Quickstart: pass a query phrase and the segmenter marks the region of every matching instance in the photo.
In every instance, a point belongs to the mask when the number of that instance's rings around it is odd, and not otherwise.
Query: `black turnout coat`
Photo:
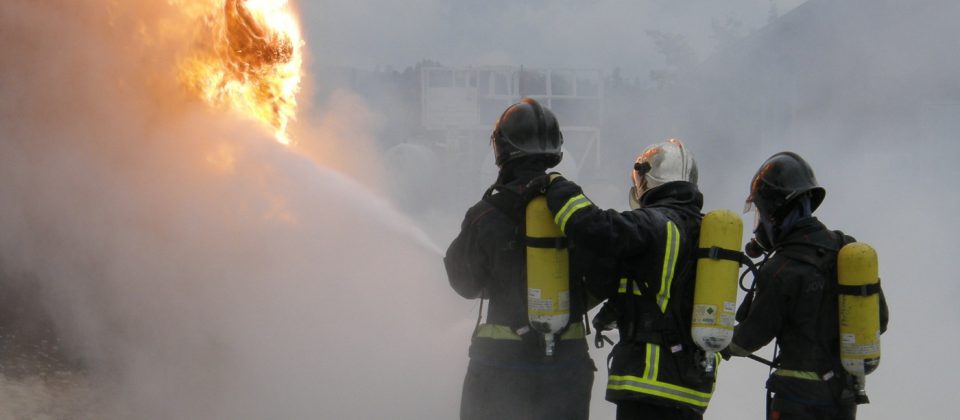
[[[507,327],[514,332],[528,325],[527,294],[524,266],[525,247],[521,235],[522,204],[510,215],[483,198],[467,211],[461,226],[461,231],[448,248],[444,261],[450,285],[460,295],[468,299],[485,298],[489,304],[484,323]],[[522,341],[474,337],[470,350],[471,359],[499,365],[548,365],[560,367],[568,362],[581,364],[591,363],[585,338],[558,340],[555,357],[551,361],[544,360],[539,334],[524,334]],[[593,258],[587,256],[588,250],[570,244],[570,275],[571,281],[570,324],[582,324],[587,308],[588,297],[583,282]],[[503,185],[508,191],[495,194],[526,194],[525,185],[532,179],[544,176],[544,171],[519,170]]]
[[[808,404],[827,406],[851,401],[840,401],[842,391],[848,387],[851,378],[842,368],[839,353],[838,299],[837,295],[836,264],[837,253],[842,246],[856,240],[838,231],[831,231],[814,216],[801,220],[784,236],[771,258],[761,267],[756,282],[756,293],[745,319],[737,325],[732,343],[746,352],[754,352],[776,338],[780,349],[776,362],[778,369],[768,380],[767,387],[781,397]],[[880,320],[881,332],[885,331],[889,317],[885,297],[880,290]],[[816,380],[798,378],[805,375],[822,379]]]
[[[549,207],[556,216],[555,220],[567,236],[578,245],[610,258],[597,263],[617,274],[611,282],[603,277],[588,282],[592,292],[600,298],[608,299],[616,318],[621,340],[612,351],[606,398],[611,401],[635,401],[704,412],[712,395],[715,378],[704,376],[701,363],[703,355],[693,344],[690,332],[696,257],[703,199],[695,184],[680,181],[668,183],[647,191],[641,199],[641,208],[630,211],[603,210],[594,205],[576,184],[561,178],[550,185],[547,194]]]

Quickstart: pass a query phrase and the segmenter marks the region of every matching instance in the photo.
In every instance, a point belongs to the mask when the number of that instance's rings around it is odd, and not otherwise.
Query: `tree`
[[[711,19],[711,24],[713,31],[713,37],[717,43],[717,49],[722,50],[726,49],[733,45],[743,38],[743,23],[740,21],[731,17],[727,17],[725,21],[721,21],[715,18]]]
[[[649,30],[646,33],[654,43],[660,53],[664,56],[665,62],[665,68],[651,71],[650,76],[653,81],[661,88],[673,84],[681,73],[694,66],[697,62],[697,57],[695,52],[684,35],[678,34],[670,34],[659,31]]]

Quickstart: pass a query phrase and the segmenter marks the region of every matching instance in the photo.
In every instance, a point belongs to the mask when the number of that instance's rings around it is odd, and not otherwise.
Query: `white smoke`
[[[437,247],[367,186],[378,179],[354,155],[369,150],[362,134],[349,139],[330,122],[303,122],[295,134],[312,159],[277,144],[261,126],[211,111],[178,88],[172,64],[184,40],[158,36],[177,25],[178,11],[162,0],[127,5],[110,0],[46,1],[12,0],[0,5],[0,198],[0,262],[5,277],[28,276],[42,288],[39,312],[49,313],[65,345],[88,367],[65,385],[38,378],[11,379],[0,382],[0,418],[135,418],[224,419],[247,418],[450,418],[455,414],[468,329],[471,308],[449,298]],[[341,98],[328,113],[345,119],[357,113],[334,111],[339,104],[354,102]],[[317,161],[338,162],[337,172],[318,165]]]
[[[867,378],[872,403],[859,408],[862,417],[894,419],[952,417],[953,408],[943,403],[944,390],[953,390],[952,376],[944,371],[960,338],[955,325],[960,318],[955,302],[960,293],[950,261],[957,224],[957,134],[960,129],[960,92],[957,87],[957,3],[944,0],[902,1],[841,0],[679,1],[601,1],[445,2],[422,0],[409,7],[382,0],[350,4],[337,0],[317,0],[304,8],[316,21],[312,40],[339,39],[317,45],[326,64],[371,67],[377,65],[410,66],[424,58],[454,67],[497,64],[554,68],[599,68],[612,79],[638,80],[644,88],[623,93],[606,90],[601,165],[581,172],[581,184],[601,175],[614,186],[585,185],[586,194],[601,204],[623,209],[631,159],[647,145],[671,137],[681,137],[697,155],[707,210],[718,208],[741,209],[753,174],[766,157],[783,150],[793,150],[808,159],[828,194],[817,214],[830,228],[840,229],[875,247],[880,255],[880,273],[891,310],[890,331],[884,335],[881,367]],[[767,368],[750,360],[739,359],[723,364],[707,418],[763,418]],[[648,31],[682,36],[700,59],[667,90],[647,89],[649,71],[664,67],[665,55],[654,46]],[[462,198],[448,218],[428,217],[436,225],[447,224],[446,243],[454,236],[462,212],[480,197]],[[612,417],[613,406],[601,398],[607,372],[599,368],[591,409],[594,417]],[[741,38],[720,43],[728,16],[742,22]],[[457,187],[440,189],[440,195],[451,196],[473,189],[476,180],[465,176]],[[760,353],[771,358],[772,345]],[[595,360],[601,367],[605,358],[597,353]],[[765,28],[768,17],[778,19]],[[389,11],[376,16],[374,9]]]

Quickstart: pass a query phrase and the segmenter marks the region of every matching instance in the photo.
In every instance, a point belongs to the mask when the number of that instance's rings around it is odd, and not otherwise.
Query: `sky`
[[[860,407],[863,418],[951,418],[949,362],[960,339],[957,329],[959,288],[949,265],[956,229],[959,98],[955,82],[957,40],[952,20],[958,9],[947,0],[926,0],[905,6],[893,0],[878,3],[891,12],[837,25],[831,15],[813,16],[822,29],[846,28],[829,41],[768,56],[721,55],[711,22],[742,22],[742,35],[762,31],[772,13],[769,0],[707,1],[302,1],[293,3],[301,12],[308,62],[300,117],[290,129],[294,147],[277,145],[270,131],[235,114],[210,107],[182,87],[175,65],[195,45],[191,33],[198,22],[184,7],[217,1],[9,0],[0,4],[0,275],[36,283],[42,294],[36,310],[52,317],[64,345],[87,366],[86,374],[58,382],[40,377],[2,378],[0,418],[198,418],[454,419],[478,302],[462,299],[448,287],[440,257],[493,172],[445,171],[442,149],[414,148],[412,161],[383,150],[391,113],[420,106],[389,91],[378,97],[340,89],[312,99],[310,90],[325,84],[327,67],[406,68],[425,58],[453,66],[492,65],[592,68],[643,79],[665,64],[647,31],[686,36],[704,67],[676,87],[625,100],[622,112],[629,124],[605,134],[609,167],[628,166],[635,152],[667,135],[681,135],[697,156],[707,208],[741,209],[751,175],[768,155],[792,149],[807,158],[828,194],[818,214],[826,224],[874,245],[881,258],[881,275],[892,314],[879,370],[867,378],[872,404]],[[766,368],[744,359],[724,364],[707,419],[762,418]],[[584,182],[587,194],[603,207],[625,209],[627,179],[590,178],[591,174],[561,169]],[[593,352],[598,365],[591,409],[593,418],[613,418],[613,405],[603,400],[605,352]],[[812,31],[785,25],[761,38],[778,47]],[[777,0],[774,6],[781,17],[803,2]],[[919,17],[906,29],[893,25],[906,10]],[[865,8],[866,0],[848,0],[834,4]]]

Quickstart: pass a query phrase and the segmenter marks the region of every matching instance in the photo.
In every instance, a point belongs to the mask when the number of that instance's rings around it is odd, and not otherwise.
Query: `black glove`
[[[602,306],[593,319],[592,324],[594,327],[596,336],[595,339],[595,347],[599,349],[604,347],[604,343],[611,345],[614,344],[612,340],[602,334],[605,331],[611,330],[616,328],[616,323],[618,316],[614,306],[610,301],[605,301]]]
[[[729,350],[729,346],[720,351],[721,356],[724,360],[728,361],[731,359],[732,355]]]
[[[592,321],[593,327],[598,331],[605,331],[615,329],[617,320],[619,316],[614,305],[607,301],[603,305],[594,317]]]
[[[551,172],[533,179],[526,184],[525,189],[529,193],[537,195],[541,195],[545,194],[548,187],[558,179],[562,179],[562,176],[557,172]]]

